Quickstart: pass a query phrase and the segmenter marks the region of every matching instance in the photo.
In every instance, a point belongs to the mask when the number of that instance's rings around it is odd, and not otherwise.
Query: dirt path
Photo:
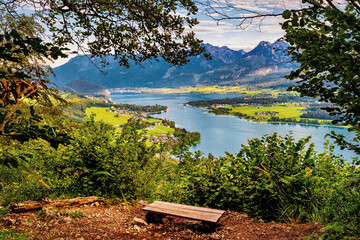
[[[166,217],[162,224],[152,224],[146,225],[140,222],[134,224],[134,217],[138,218],[145,219],[145,214],[142,208],[147,204],[142,201],[132,203],[130,207],[131,211],[131,216],[130,216],[124,203],[120,203],[113,205],[108,205],[96,202],[91,204],[80,206],[70,206],[59,209],[47,207],[42,210],[23,213],[11,213],[0,219],[0,224],[2,227],[15,229],[19,232],[26,232],[34,239],[60,239],[64,240],[71,239],[83,240],[88,239],[280,239],[301,239],[314,233],[320,235],[322,226],[310,224],[290,224],[270,222],[271,223],[265,223],[261,221],[253,222],[246,214],[232,211],[227,211],[221,219],[215,231],[211,231],[200,222],[172,217]]]

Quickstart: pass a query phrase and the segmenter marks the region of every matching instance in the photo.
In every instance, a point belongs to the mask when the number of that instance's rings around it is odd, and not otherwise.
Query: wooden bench
[[[160,220],[167,215],[185,218],[194,220],[198,220],[212,227],[216,226],[216,225],[220,218],[224,213],[226,211],[220,210],[186,205],[171,203],[159,201],[154,201],[154,202],[142,209],[147,211],[146,217],[147,223],[152,223],[156,222]]]

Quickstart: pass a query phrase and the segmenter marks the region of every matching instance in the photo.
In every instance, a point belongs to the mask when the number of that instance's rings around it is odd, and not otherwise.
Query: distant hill
[[[110,55],[107,59],[110,63],[101,72],[96,66],[100,66],[99,60],[93,59],[95,63],[91,63],[88,56],[79,56],[75,57],[65,64],[54,69],[57,79],[52,80],[58,85],[63,86],[75,80],[84,79],[90,82],[101,85],[107,88],[150,87],[175,87],[201,84],[236,85],[242,85],[247,84],[255,88],[268,87],[276,88],[290,86],[290,82],[283,77],[294,68],[294,64],[290,63],[290,57],[285,55],[284,51],[289,45],[284,42],[276,42],[272,44],[268,42],[263,41],[255,48],[249,52],[232,50],[227,47],[218,47],[208,44],[204,44],[206,49],[212,56],[213,60],[207,60],[202,57],[192,57],[187,65],[179,68],[176,68],[164,62],[163,60],[143,63],[141,67],[132,62],[130,68],[121,67]]]
[[[60,91],[61,90],[65,92],[76,92],[89,95],[109,95],[110,93],[110,91],[108,90],[103,86],[99,84],[96,84],[86,80],[74,80],[69,83],[65,85],[60,87]]]

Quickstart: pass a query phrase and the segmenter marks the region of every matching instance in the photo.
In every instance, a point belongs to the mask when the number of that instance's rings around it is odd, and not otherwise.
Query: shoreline
[[[242,88],[241,91],[218,92],[214,91],[202,91],[201,89],[207,86],[200,86],[198,87],[191,87],[169,88],[158,88],[160,89],[149,88],[119,89],[110,89],[111,93],[135,93],[166,94],[186,93],[189,94],[193,93],[216,94],[246,94],[258,92],[267,92],[267,89],[255,91],[247,90],[243,88],[245,87],[240,86],[236,86],[237,89]],[[217,114],[210,112],[209,108],[203,107],[198,107],[185,103],[181,103],[180,105],[188,106],[193,107],[198,109],[207,110],[207,114],[212,114],[218,116],[228,116],[237,117],[243,120],[249,121],[257,123],[282,124],[293,124],[293,125],[297,124],[305,126],[321,127],[338,128],[342,129],[345,128],[349,128],[346,126],[332,125],[324,124],[306,123],[302,123],[294,121],[295,122],[275,121],[270,121],[255,119],[247,119],[243,117],[231,114]],[[223,90],[226,89],[230,89],[234,87],[219,87]],[[322,121],[325,119],[315,119],[314,120]],[[215,88],[220,86],[209,86]],[[198,89],[198,91],[194,91],[194,88]],[[280,91],[274,91],[274,93],[278,93]],[[155,112],[150,114],[156,114]]]
[[[241,116],[237,116],[232,114],[216,114],[209,111],[209,109],[201,107],[193,107],[195,108],[205,110],[207,110],[207,114],[211,114],[217,116],[228,116],[240,118],[242,120],[250,121],[256,123],[261,123],[278,124],[289,124],[296,125],[296,124],[308,126],[319,127],[339,128],[343,129],[344,128],[348,128],[348,126],[329,125],[323,124],[306,123],[292,122],[285,122],[279,121],[275,122],[271,121],[256,121],[256,119],[248,119]],[[314,119],[317,120],[323,120],[321,119]],[[188,105],[186,106],[190,106],[192,107],[194,106]]]

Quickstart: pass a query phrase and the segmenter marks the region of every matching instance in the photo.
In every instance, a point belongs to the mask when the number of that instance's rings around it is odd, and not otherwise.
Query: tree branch
[[[349,0],[355,7],[358,13],[360,13],[360,5],[359,5],[353,0]]]

